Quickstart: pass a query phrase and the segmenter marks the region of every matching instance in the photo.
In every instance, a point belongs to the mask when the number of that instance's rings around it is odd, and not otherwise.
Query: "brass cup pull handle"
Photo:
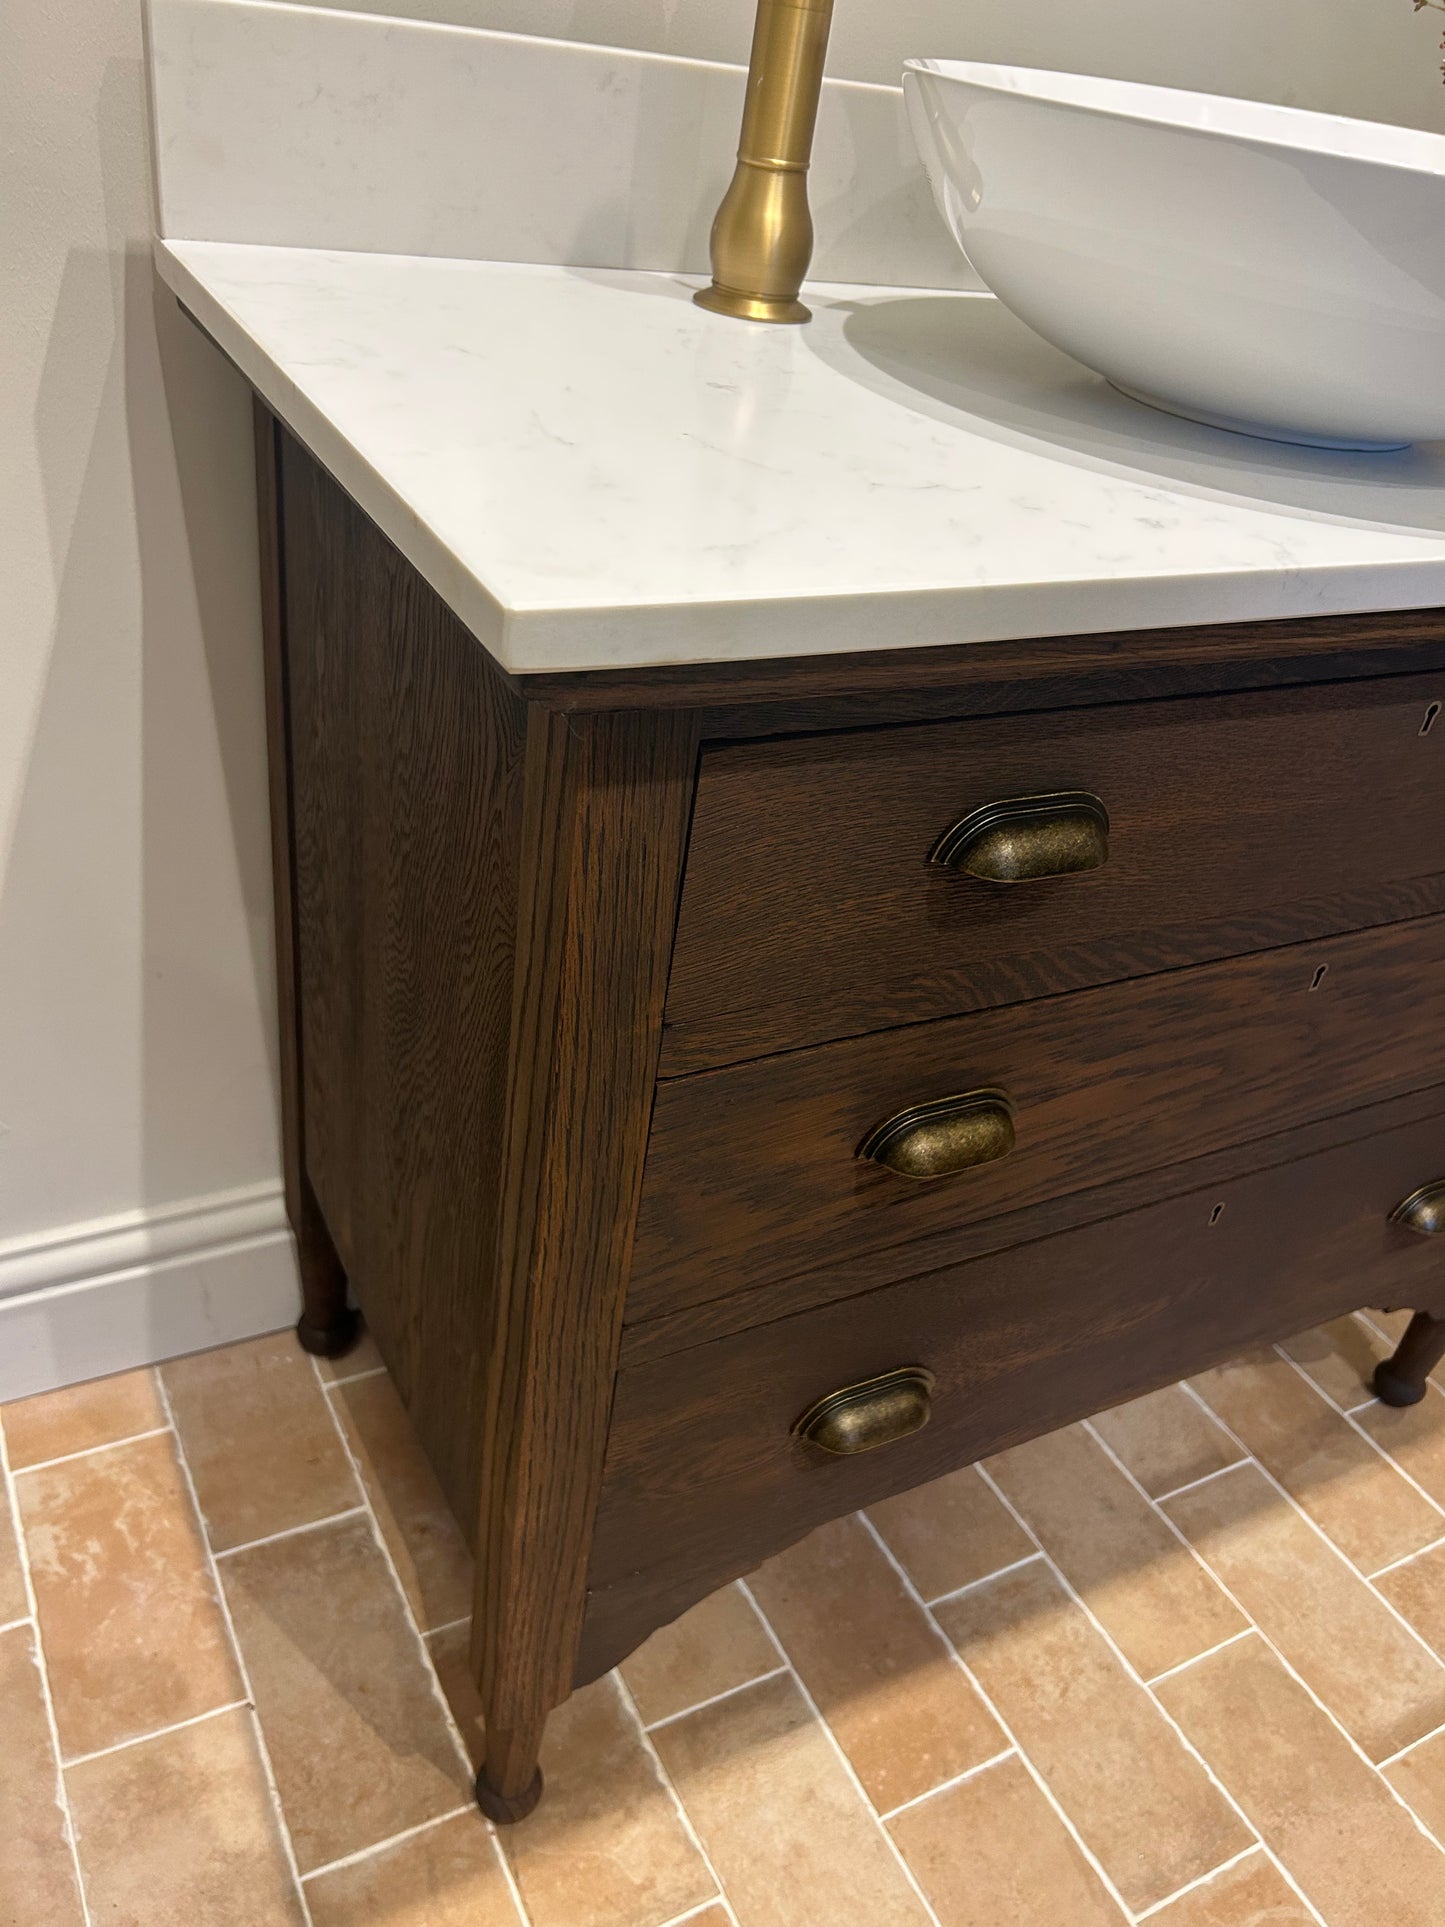
[[[1003,1091],[982,1089],[939,1099],[898,1112],[871,1129],[857,1148],[858,1159],[876,1162],[900,1176],[922,1181],[942,1178],[1006,1156],[1014,1147],[1015,1135],[1012,1105]]]
[[[1100,798],[1081,790],[995,801],[971,812],[944,832],[930,853],[930,862],[994,883],[1012,883],[1080,873],[1100,868],[1108,861],[1110,818]]]
[[[1423,1186],[1402,1201],[1390,1214],[1390,1220],[1421,1236],[1433,1236],[1445,1234],[1445,1180],[1438,1180]]]
[[[830,1454],[844,1456],[872,1450],[912,1434],[929,1423],[934,1375],[919,1366],[900,1367],[868,1380],[839,1389],[819,1399],[801,1415],[792,1428],[795,1435]]]

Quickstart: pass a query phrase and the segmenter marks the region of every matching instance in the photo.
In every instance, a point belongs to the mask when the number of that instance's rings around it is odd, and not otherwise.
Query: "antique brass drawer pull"
[[[1401,1202],[1390,1214],[1390,1220],[1421,1236],[1445,1235],[1445,1180],[1439,1180],[1423,1186]]]
[[[944,832],[930,853],[930,862],[992,882],[1010,883],[1084,872],[1102,867],[1108,860],[1110,819],[1101,799],[1087,792],[1072,791],[996,801],[975,810]]]
[[[791,1428],[797,1436],[833,1455],[850,1455],[868,1451],[910,1435],[929,1423],[933,1375],[919,1366],[898,1368],[863,1382],[838,1389],[813,1403]]]
[[[980,1089],[902,1110],[875,1126],[858,1146],[856,1157],[883,1165],[899,1176],[925,1181],[944,1177],[1006,1156],[1014,1147],[1015,1139],[1012,1106],[1002,1090]]]

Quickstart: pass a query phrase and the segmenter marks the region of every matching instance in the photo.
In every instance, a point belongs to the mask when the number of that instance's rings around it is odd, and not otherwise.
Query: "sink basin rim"
[[[1246,98],[1073,72],[998,63],[916,57],[905,60],[902,70],[961,81],[982,91],[1124,121],[1195,134],[1233,144],[1244,143],[1445,178],[1445,133]]]

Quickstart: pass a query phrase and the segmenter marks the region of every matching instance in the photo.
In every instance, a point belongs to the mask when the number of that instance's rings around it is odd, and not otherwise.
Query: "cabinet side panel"
[[[282,458],[295,821],[295,885],[307,1172],[361,1305],[458,1519],[470,1533],[476,1520],[481,1447],[482,1354],[490,1321],[515,943],[524,707],[475,640],[334,482],[288,437]]]

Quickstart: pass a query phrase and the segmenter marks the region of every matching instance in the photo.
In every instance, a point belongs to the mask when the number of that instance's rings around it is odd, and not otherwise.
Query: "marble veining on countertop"
[[[753,328],[695,308],[689,276],[211,242],[157,241],[159,273],[259,390],[508,669],[530,672],[743,659],[1445,604],[1445,446],[1373,456],[1303,450],[1192,425],[1133,403],[1029,332],[987,295],[873,287],[812,288],[815,321],[803,328]]]

